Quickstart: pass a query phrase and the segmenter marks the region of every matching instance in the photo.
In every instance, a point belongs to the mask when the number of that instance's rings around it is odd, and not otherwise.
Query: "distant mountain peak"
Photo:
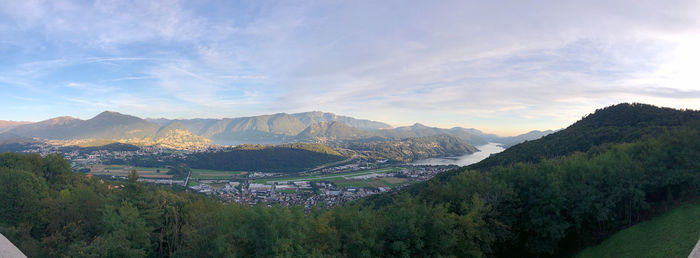
[[[186,129],[184,125],[178,121],[173,121],[168,124],[162,127],[157,131],[156,136],[157,137],[163,134],[173,130],[183,130],[189,132],[191,132],[187,129]]]
[[[128,116],[130,115],[125,115],[117,112],[111,111],[104,111],[102,112],[93,118],[108,117],[115,117],[124,116]]]
[[[73,121],[77,121],[81,119],[69,116],[59,116],[61,117],[57,117],[49,119],[39,122],[38,123],[53,125],[62,124]]]

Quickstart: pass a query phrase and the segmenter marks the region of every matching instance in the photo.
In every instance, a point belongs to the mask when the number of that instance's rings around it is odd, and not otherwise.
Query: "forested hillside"
[[[448,135],[438,135],[434,136],[430,136],[410,138],[399,140],[379,140],[375,141],[367,140],[350,142],[341,146],[353,150],[370,159],[387,159],[395,161],[408,162],[419,159],[423,159],[433,157],[456,156],[474,153],[477,149],[463,140],[454,136]]]
[[[585,247],[601,241],[613,233],[652,217],[681,203],[699,198],[700,188],[700,121],[688,121],[679,126],[660,126],[651,133],[625,143],[603,143],[590,148],[532,162],[490,167],[486,170],[462,169],[441,180],[433,180],[405,192],[391,193],[330,210],[316,208],[306,216],[302,207],[224,205],[217,200],[142,184],[136,181],[137,175],[132,174],[127,182],[104,183],[69,171],[67,163],[59,156],[0,154],[0,231],[30,256],[207,257],[253,256],[258,257],[285,256],[377,257],[412,256],[501,257],[568,256]]]
[[[298,172],[306,170],[328,163],[339,161],[345,159],[337,152],[325,146],[318,144],[284,144],[275,146],[253,145],[243,145],[229,151],[196,153],[187,157],[183,162],[194,168],[212,169],[219,170],[252,171],[281,172]]]
[[[585,151],[594,146],[609,143],[615,143],[630,142],[646,136],[655,135],[662,133],[670,128],[675,128],[700,119],[700,111],[690,110],[679,110],[668,108],[661,108],[650,105],[636,103],[632,104],[624,103],[597,110],[592,114],[587,116],[565,129],[536,140],[526,142],[514,146],[493,157],[492,157],[470,167],[474,169],[481,169],[488,168],[498,165],[507,165],[519,162],[536,162],[542,159],[555,157],[570,154],[577,151]]]

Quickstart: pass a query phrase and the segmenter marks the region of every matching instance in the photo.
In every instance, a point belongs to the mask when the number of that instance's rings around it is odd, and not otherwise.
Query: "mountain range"
[[[4,132],[13,128],[20,125],[26,124],[30,124],[32,122],[18,121],[6,121],[0,120],[0,133]]]
[[[475,146],[482,145],[491,142],[499,143],[509,146],[523,141],[537,139],[553,131],[535,131],[513,137],[502,137],[482,132],[476,129],[458,127],[447,129],[426,126],[418,123],[411,126],[395,127],[382,122],[360,119],[317,111],[291,114],[283,113],[247,117],[214,119],[149,119],[145,119],[109,111],[105,111],[90,119],[83,120],[67,116],[58,117],[35,123],[1,121],[5,129],[0,135],[1,140],[20,137],[72,142],[78,141],[119,142],[141,145],[159,145],[167,147],[176,148],[213,143],[225,145],[250,144],[276,144],[298,142],[329,143],[385,141],[396,141],[413,138],[443,135],[460,139],[460,141],[448,140]],[[432,139],[445,140],[445,136]]]

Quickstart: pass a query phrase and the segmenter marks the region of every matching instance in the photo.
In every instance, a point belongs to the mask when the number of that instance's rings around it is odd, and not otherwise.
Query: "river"
[[[489,144],[478,146],[474,146],[481,151],[470,154],[466,154],[462,156],[437,158],[432,158],[421,160],[416,161],[410,164],[417,165],[453,165],[464,166],[476,163],[490,156],[491,154],[498,153],[505,149],[496,143],[487,143]]]

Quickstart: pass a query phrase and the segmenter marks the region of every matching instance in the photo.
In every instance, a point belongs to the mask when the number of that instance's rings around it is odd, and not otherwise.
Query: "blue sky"
[[[670,107],[700,109],[700,1],[279,1],[10,1],[0,4],[0,120],[40,120],[66,115],[87,119],[106,109],[144,117],[188,118],[201,117],[233,117],[274,113],[317,110],[388,122],[396,126],[417,122],[440,127],[464,126],[509,135],[536,129],[560,129],[601,107],[621,102],[641,102]]]

